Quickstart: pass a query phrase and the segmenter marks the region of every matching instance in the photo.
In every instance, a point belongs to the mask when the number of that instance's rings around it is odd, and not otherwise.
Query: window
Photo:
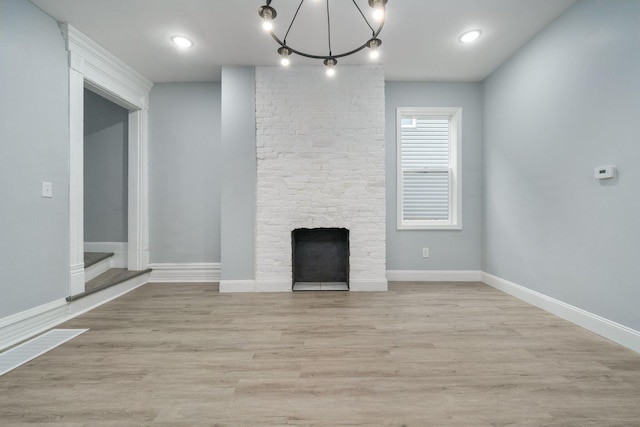
[[[417,122],[416,118],[401,118],[401,127],[404,128],[416,128],[417,126]]]
[[[398,229],[461,229],[460,143],[461,131],[461,108],[397,108],[397,141]]]

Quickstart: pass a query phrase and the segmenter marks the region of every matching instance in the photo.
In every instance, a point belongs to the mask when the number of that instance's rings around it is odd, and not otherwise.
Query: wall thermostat
[[[616,172],[616,167],[612,165],[609,165],[605,166],[600,166],[595,168],[594,171],[594,177],[597,179],[605,179],[612,178],[615,176]]]

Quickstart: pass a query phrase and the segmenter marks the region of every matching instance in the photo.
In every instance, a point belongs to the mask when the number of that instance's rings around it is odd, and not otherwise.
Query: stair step
[[[98,292],[144,274],[151,272],[151,269],[136,271],[131,271],[124,268],[112,268],[89,281],[85,285],[85,292],[67,297],[66,300],[70,302]]]
[[[114,267],[114,253],[90,252],[84,252],[85,266],[85,289],[87,283],[93,279],[106,272],[110,269]]]
[[[94,265],[104,260],[114,256],[114,252],[84,252],[84,263],[85,269]]]

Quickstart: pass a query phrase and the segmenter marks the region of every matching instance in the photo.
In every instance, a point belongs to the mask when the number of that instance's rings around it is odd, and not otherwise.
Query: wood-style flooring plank
[[[46,425],[51,426],[269,426],[473,426],[477,425],[568,426],[640,426],[640,355],[480,283],[393,283],[387,293],[314,292],[259,294],[220,294],[213,284],[148,284],[58,327],[91,330],[0,378],[0,426]]]

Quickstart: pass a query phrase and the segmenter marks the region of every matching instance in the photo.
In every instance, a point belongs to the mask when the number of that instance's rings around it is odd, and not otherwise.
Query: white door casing
[[[70,152],[70,184],[69,188],[70,224],[70,296],[84,292],[84,274],[83,155],[84,89],[86,88],[129,110],[128,133],[128,269],[133,270],[142,270],[149,264],[148,225],[148,160],[147,156],[148,134],[148,105],[149,91],[154,84],[67,23],[62,23],[61,27],[69,54]]]

